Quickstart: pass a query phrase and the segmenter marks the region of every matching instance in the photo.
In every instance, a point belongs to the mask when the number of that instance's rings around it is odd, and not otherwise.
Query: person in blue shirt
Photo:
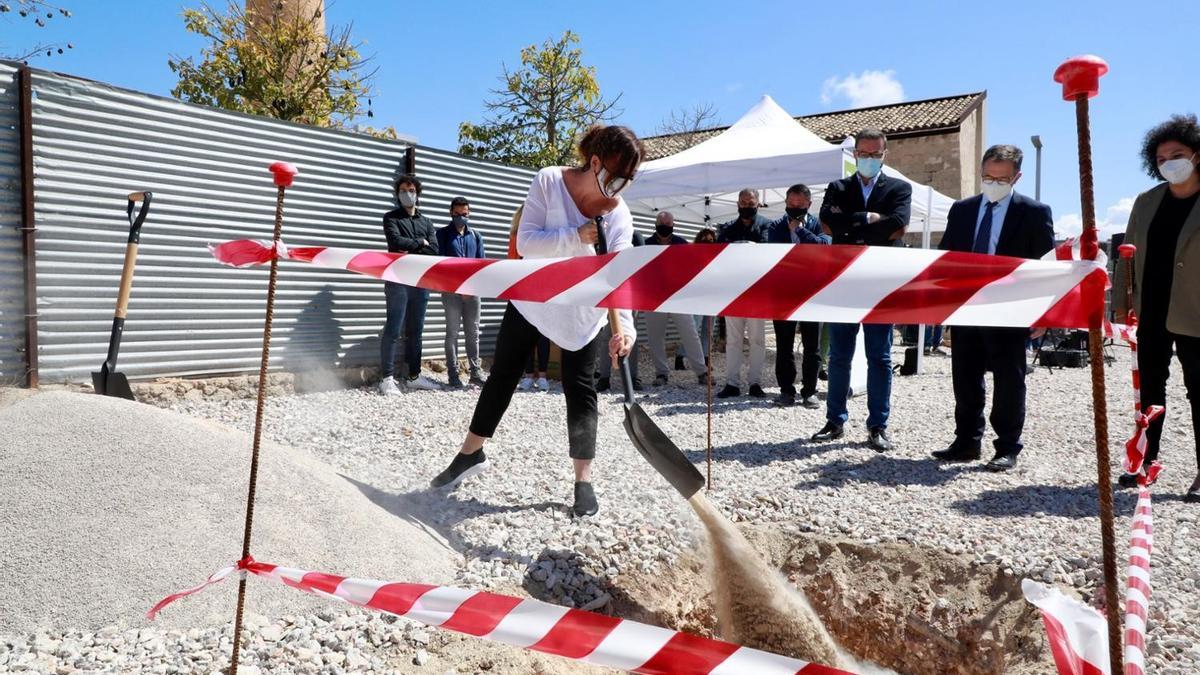
[[[460,389],[463,385],[459,373],[457,345],[460,326],[465,334],[465,345],[469,369],[469,383],[481,387],[486,381],[481,365],[479,353],[479,334],[481,301],[479,297],[455,293],[442,293],[441,297],[446,319],[445,352],[450,387]],[[459,196],[452,200],[450,208],[450,223],[436,231],[438,249],[443,257],[486,258],[485,246],[478,231],[470,228],[470,206],[467,198]]]
[[[801,335],[802,350],[800,404],[807,408],[818,408],[819,404],[816,398],[818,374],[820,367],[820,323],[773,320],[773,326],[776,338],[776,351],[775,374],[780,387],[780,395],[773,401],[776,405],[791,406],[796,404],[796,371],[794,349],[797,326]],[[767,227],[767,243],[798,244],[831,244],[831,237],[823,232],[818,219],[809,212],[812,202],[810,189],[801,183],[789,187],[785,196],[785,214]]]

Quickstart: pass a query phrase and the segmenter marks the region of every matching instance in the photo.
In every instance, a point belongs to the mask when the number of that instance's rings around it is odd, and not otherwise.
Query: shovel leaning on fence
[[[152,198],[152,192],[133,192],[127,196],[127,215],[130,225],[120,283],[117,305],[115,310],[106,359],[98,372],[92,372],[93,387],[96,393],[131,400],[135,399],[125,374],[115,370],[123,332],[137,255],[141,228],[147,216]],[[135,217],[134,212],[135,204],[140,204]]]
[[[708,502],[701,491],[705,484],[704,478],[683,453],[650,418],[634,399],[633,382],[627,357],[619,357],[625,399],[624,404],[625,414],[624,427],[635,448],[649,463],[656,470],[698,510],[704,507],[697,502]],[[607,241],[602,216],[596,216],[595,221],[598,235],[597,252],[602,255],[607,253]],[[613,336],[622,336],[617,309],[609,309],[607,314]]]

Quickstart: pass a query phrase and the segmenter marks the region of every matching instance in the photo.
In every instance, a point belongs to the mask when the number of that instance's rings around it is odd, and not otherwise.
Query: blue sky
[[[1200,80],[1195,51],[1200,2],[1172,3],[1150,12],[1122,2],[908,3],[716,2],[399,2],[380,0],[335,0],[328,9],[330,24],[352,23],[378,67],[373,125],[392,125],[424,144],[454,150],[459,122],[480,120],[486,91],[496,85],[502,63],[517,64],[520,49],[570,29],[581,35],[586,62],[594,66],[606,96],[621,94],[622,122],[643,134],[652,134],[672,109],[712,103],[724,122],[732,122],[766,92],[795,115],[873,104],[988,90],[986,143],[1018,143],[1033,159],[1029,136],[1040,133],[1044,142],[1043,199],[1052,206],[1061,231],[1079,230],[1078,170],[1073,104],[1065,103],[1051,73],[1066,57],[1087,52],[1103,56],[1112,67],[1092,108],[1097,214],[1106,229],[1122,231],[1133,196],[1153,184],[1139,167],[1138,147],[1144,131],[1173,112],[1200,112]],[[0,51],[11,51],[38,42],[71,41],[76,47],[63,56],[32,59],[33,65],[166,96],[176,81],[165,63],[170,54],[197,54],[202,43],[184,31],[179,11],[199,3],[170,0],[55,0],[75,13],[71,19],[55,18],[44,30],[0,14]],[[1033,161],[1028,162],[1020,190],[1033,194]]]

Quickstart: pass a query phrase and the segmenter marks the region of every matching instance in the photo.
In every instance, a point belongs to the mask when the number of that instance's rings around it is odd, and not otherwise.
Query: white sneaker
[[[389,376],[381,379],[378,385],[378,390],[380,394],[385,396],[398,395],[402,392],[401,391],[397,384],[393,376]]]
[[[408,388],[412,389],[427,390],[440,390],[443,388],[440,384],[429,379],[423,375],[421,375],[415,378],[408,379],[406,384]]]
[[[523,377],[520,381],[518,385],[518,389],[522,391],[528,391],[532,388],[533,384],[533,379],[529,377]]]
[[[548,381],[546,377],[541,377],[536,381],[535,386],[538,389],[544,392],[549,391],[550,386]]]

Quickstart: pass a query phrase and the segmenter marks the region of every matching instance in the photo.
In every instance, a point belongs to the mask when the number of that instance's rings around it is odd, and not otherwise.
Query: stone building
[[[985,149],[984,138],[986,91],[953,96],[887,105],[800,116],[796,120],[826,141],[837,144],[864,127],[877,127],[887,134],[889,141],[887,162],[915,181],[931,185],[937,190],[955,199],[978,193],[980,186],[979,166]],[[644,138],[649,159],[655,159],[678,152],[717,135],[727,126],[695,132]]]

